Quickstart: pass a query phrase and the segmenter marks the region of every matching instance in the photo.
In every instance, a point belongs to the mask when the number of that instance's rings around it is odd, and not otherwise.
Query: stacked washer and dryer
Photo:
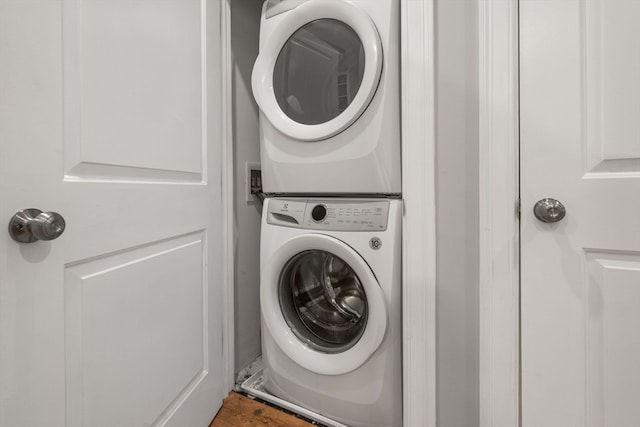
[[[263,6],[260,34],[260,50],[252,75],[252,89],[260,111],[262,182],[265,195],[261,236],[261,278],[260,289],[264,386],[270,394],[327,418],[336,426],[367,427],[399,427],[402,423],[401,301],[401,225],[402,213],[400,167],[399,46],[399,1],[393,0],[267,0]]]

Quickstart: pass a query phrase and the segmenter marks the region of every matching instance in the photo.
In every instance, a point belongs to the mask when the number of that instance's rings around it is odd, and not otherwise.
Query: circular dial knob
[[[311,215],[314,221],[319,222],[324,220],[328,211],[324,205],[316,205],[312,210]]]

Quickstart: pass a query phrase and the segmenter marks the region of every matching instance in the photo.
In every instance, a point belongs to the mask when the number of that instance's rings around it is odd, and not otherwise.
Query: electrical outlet
[[[250,172],[250,190],[251,194],[255,194],[257,192],[261,192],[262,190],[261,171],[260,169],[251,169]]]
[[[252,204],[256,201],[252,195],[252,191],[262,189],[261,168],[260,163],[252,162],[245,162],[245,199],[247,203]]]

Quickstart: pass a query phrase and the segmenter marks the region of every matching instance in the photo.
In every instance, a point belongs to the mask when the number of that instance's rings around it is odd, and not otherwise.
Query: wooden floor
[[[262,427],[266,426],[273,427],[309,427],[315,425],[306,421],[262,403],[235,392],[231,392],[228,397],[224,400],[222,407],[209,427]]]

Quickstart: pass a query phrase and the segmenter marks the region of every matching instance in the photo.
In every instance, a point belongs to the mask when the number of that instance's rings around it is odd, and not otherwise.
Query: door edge
[[[223,157],[222,172],[223,240],[223,282],[224,316],[222,349],[223,353],[225,386],[228,391],[232,390],[235,384],[234,371],[234,330],[235,326],[234,321],[234,270],[235,258],[234,243],[235,239],[234,222],[234,172],[233,141],[233,100],[232,87],[233,67],[231,43],[231,0],[226,0],[219,3],[221,10],[221,29],[222,73],[224,116],[222,122],[222,153]]]

